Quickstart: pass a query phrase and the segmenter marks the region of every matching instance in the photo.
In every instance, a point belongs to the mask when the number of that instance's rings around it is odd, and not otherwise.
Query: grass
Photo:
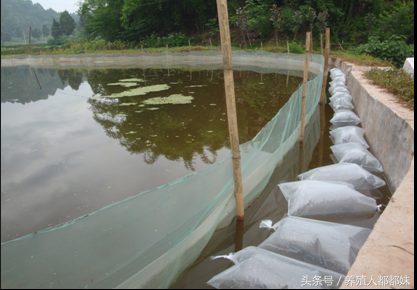
[[[402,69],[391,68],[389,69],[381,69],[373,68],[364,74],[369,79],[376,85],[381,87],[385,89],[389,92],[395,95],[402,101],[412,109],[414,110],[414,78],[412,77]]]
[[[358,55],[350,53],[347,51],[332,51],[330,55],[330,57],[335,58],[341,59],[341,60],[353,63],[360,66],[383,67],[393,67],[392,63],[384,61],[367,54],[362,55]]]

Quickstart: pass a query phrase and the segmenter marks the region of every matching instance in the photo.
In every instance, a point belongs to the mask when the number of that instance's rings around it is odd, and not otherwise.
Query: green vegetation
[[[414,56],[414,45],[407,45],[405,41],[406,37],[393,35],[387,40],[381,41],[375,36],[370,37],[368,43],[360,46],[354,50],[357,52],[355,53],[362,54],[366,53],[385,61],[390,61],[398,68],[402,67],[406,58],[409,57]]]
[[[412,77],[402,69],[386,69],[384,70],[373,68],[371,70],[365,73],[365,76],[371,80],[374,84],[386,89],[391,93],[395,95],[413,109],[414,109],[414,78]]]

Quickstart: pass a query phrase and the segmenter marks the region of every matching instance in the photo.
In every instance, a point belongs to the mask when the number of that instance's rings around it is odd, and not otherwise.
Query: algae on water
[[[108,85],[112,85],[113,86],[118,85],[124,87],[131,87],[136,86],[139,84],[132,82],[121,82],[119,83],[108,83]]]
[[[184,96],[181,94],[175,94],[168,97],[157,97],[148,99],[144,101],[143,100],[143,104],[150,105],[154,105],[173,104],[187,104],[191,103],[194,98],[190,96]]]
[[[145,87],[141,87],[125,91],[125,92],[118,93],[107,96],[102,96],[100,97],[113,98],[136,96],[145,95],[151,92],[157,92],[167,90],[171,87],[168,85],[162,84],[164,85],[154,85]],[[92,97],[95,98],[97,97]]]

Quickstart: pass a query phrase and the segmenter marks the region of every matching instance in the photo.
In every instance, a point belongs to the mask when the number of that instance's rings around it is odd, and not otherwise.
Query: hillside
[[[50,8],[46,10],[38,3],[34,4],[31,0],[1,0],[1,34],[8,33],[12,36],[21,38],[23,37],[22,33],[24,32],[27,38],[29,31],[29,27],[42,29],[42,28],[45,23],[50,30],[53,19],[59,20],[60,12],[57,12]],[[79,17],[74,14],[70,14],[77,21]]]

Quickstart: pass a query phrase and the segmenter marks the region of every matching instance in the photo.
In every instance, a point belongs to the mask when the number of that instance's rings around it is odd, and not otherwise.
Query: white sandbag
[[[341,80],[332,80],[329,84],[331,85],[329,86],[341,85],[345,85],[345,82]]]
[[[343,87],[339,86],[337,87],[333,87],[329,88],[329,91],[331,95],[333,95],[338,92],[342,92],[349,93],[349,89],[347,87]]]
[[[352,102],[353,100],[353,98],[350,93],[342,92],[337,92],[339,93],[335,93],[332,97],[329,98],[330,101],[334,101],[338,99],[339,98],[344,98]]]
[[[376,172],[380,173],[384,171],[382,166],[378,159],[374,156],[361,144],[355,143],[349,142],[351,143],[347,143],[331,146],[331,149],[339,163],[353,163],[358,165],[370,172]]]
[[[352,126],[357,125],[361,123],[361,119],[353,112],[349,110],[340,110],[336,112],[335,113],[333,117],[329,122],[335,125],[346,126]]]
[[[258,247],[272,252],[331,270],[346,275],[350,269],[356,258],[358,252],[368,237],[371,231],[370,229],[354,226],[289,216],[283,219],[271,227],[275,232],[264,241]],[[261,228],[265,223],[265,221],[261,221]]]
[[[363,136],[364,136],[365,130],[361,128],[354,126],[347,126],[345,127],[341,127],[334,130],[330,132],[331,137],[330,137],[333,142],[335,145],[347,143],[352,142],[358,143],[362,145],[366,148],[370,147],[368,143],[366,141]]]
[[[354,106],[351,101],[345,98],[341,97],[339,98],[338,98],[334,101],[330,102],[330,106],[336,111],[345,110],[349,110],[349,111],[354,109]]]
[[[353,189],[352,185],[345,183],[327,181],[307,180],[285,183],[278,185],[282,192],[288,203],[288,216],[294,216],[305,217],[340,214],[354,214],[361,213],[376,212],[378,209],[375,199],[368,197],[361,193]]]
[[[316,289],[335,289],[339,288],[337,284],[339,281],[343,281],[344,276],[333,271],[309,264],[293,259],[262,249],[256,247],[250,246],[236,253],[225,256],[212,257],[212,259],[223,258],[232,260],[237,265],[235,265],[212,278],[206,283],[218,289],[299,289],[303,288]],[[308,279],[310,282],[314,276],[327,277],[327,281],[324,281],[316,286],[312,285],[306,287],[303,281]]]
[[[346,83],[346,77],[343,73],[342,75],[339,75],[332,77],[332,81],[339,81],[345,83]]]
[[[301,180],[310,180],[327,181],[344,182],[350,184],[357,190],[370,190],[379,188],[386,185],[385,181],[362,168],[359,165],[351,163],[339,163],[337,164],[320,167],[306,172],[297,176]]]
[[[343,83],[345,82],[339,81],[332,81],[332,85],[331,83],[330,88],[342,87],[347,88],[349,88]]]

